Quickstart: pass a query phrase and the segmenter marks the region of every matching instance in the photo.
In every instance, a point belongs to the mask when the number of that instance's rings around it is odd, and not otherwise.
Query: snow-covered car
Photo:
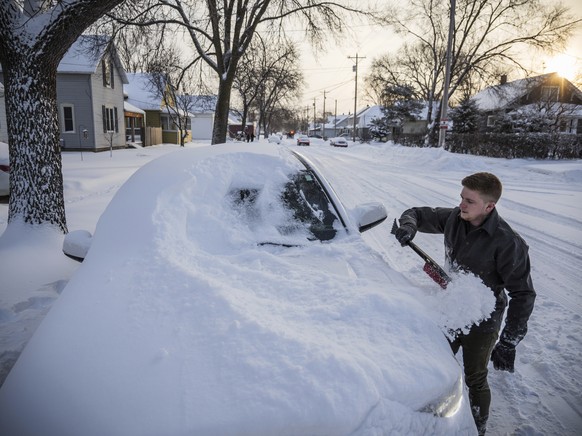
[[[346,138],[339,136],[341,137],[336,137],[330,138],[330,145],[332,146],[343,147],[347,147],[348,145]]]
[[[120,188],[100,218],[93,237],[86,258],[34,334],[0,389],[0,434],[84,436],[172,435],[441,434],[470,434],[475,431],[458,365],[444,336],[419,302],[422,294],[366,244],[360,233],[382,223],[387,212],[381,203],[369,202],[348,209],[324,176],[307,158],[287,147],[268,144],[233,144],[180,149],[144,165]]]
[[[310,138],[306,135],[300,135],[297,137],[297,141],[296,141],[298,146],[309,146],[310,144]]]

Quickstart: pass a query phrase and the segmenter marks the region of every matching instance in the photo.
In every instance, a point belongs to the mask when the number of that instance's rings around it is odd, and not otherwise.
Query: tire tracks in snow
[[[580,295],[580,268],[582,264],[582,216],[579,211],[582,200],[579,184],[547,183],[543,176],[533,176],[527,166],[499,159],[481,160],[483,169],[470,159],[464,167],[466,156],[460,157],[441,171],[422,157],[416,162],[411,158],[425,153],[388,150],[384,153],[365,150],[331,150],[314,148],[305,154],[320,162],[322,169],[349,208],[366,201],[383,201],[389,213],[389,221],[362,236],[396,270],[412,270],[418,261],[407,251],[397,250],[390,232],[391,220],[408,207],[416,205],[455,205],[460,191],[460,179],[474,171],[489,171],[498,175],[504,183],[504,194],[499,205],[500,213],[529,245],[532,264],[532,276],[538,296],[526,339],[517,347],[516,372],[511,374],[489,368],[493,399],[489,428],[492,434],[532,435],[549,434],[578,435],[582,427],[582,408],[579,394],[582,389],[582,368],[579,364],[582,354],[582,299]],[[442,239],[420,234],[416,236],[425,251],[442,257]]]
[[[389,232],[392,220],[399,217],[402,212],[409,207],[422,205],[456,207],[461,188],[460,180],[475,168],[457,170],[447,173],[424,167],[415,172],[411,172],[411,163],[402,164],[398,156],[366,154],[345,149],[340,150],[314,147],[304,153],[318,163],[342,199],[347,202],[346,207],[350,208],[367,201],[382,201],[388,212],[388,223],[380,226],[373,236],[364,234],[375,250],[380,252],[394,268],[402,270],[401,259],[387,250],[388,243],[393,238]],[[534,278],[534,286],[539,287],[554,300],[578,313],[582,313],[582,301],[577,292],[570,291],[579,288],[579,274],[582,258],[582,221],[574,216],[564,216],[553,212],[550,204],[538,200],[552,195],[551,188],[541,182],[532,184],[523,198],[511,188],[510,179],[500,205],[500,213],[528,243],[532,260],[532,274]],[[442,258],[442,238],[417,234],[423,248],[438,259]],[[555,275],[547,277],[536,276],[536,265],[559,264]],[[577,193],[559,192],[563,198]],[[540,203],[544,208],[531,205]],[[361,171],[362,166],[366,168],[366,172]],[[497,168],[490,168],[493,173]]]

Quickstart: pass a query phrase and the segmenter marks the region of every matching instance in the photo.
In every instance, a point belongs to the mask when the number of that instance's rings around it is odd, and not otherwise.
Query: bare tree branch
[[[143,5],[135,16],[126,13],[127,9],[120,14],[109,15],[123,25],[151,26],[181,28],[189,37],[188,41],[200,57],[215,73],[218,79],[218,95],[212,143],[225,142],[231,93],[234,80],[240,60],[248,49],[259,27],[269,30],[281,30],[284,23],[292,19],[305,25],[307,37],[312,41],[320,41],[329,34],[339,33],[345,13],[357,13],[361,15],[366,13],[338,1],[312,0],[207,0],[203,2],[194,0],[140,0]]]
[[[538,0],[457,0],[451,69],[450,97],[454,100],[460,100],[469,93],[475,91],[503,69],[517,68],[526,71],[519,54],[530,47],[548,51],[564,45],[572,34],[580,20],[570,15],[569,10],[560,4],[547,5]],[[398,53],[374,64],[373,73],[366,81],[370,87],[382,86],[383,82],[395,84],[395,80],[407,80],[399,84],[412,83],[429,102],[429,112],[432,107],[431,101],[440,99],[444,83],[444,64],[449,8],[448,3],[435,0],[412,0],[410,7],[403,10],[392,6],[382,21],[392,27],[408,41]],[[372,89],[371,94],[380,95],[378,89]],[[387,73],[386,68],[394,69],[397,73]],[[461,98],[454,97],[460,90]]]

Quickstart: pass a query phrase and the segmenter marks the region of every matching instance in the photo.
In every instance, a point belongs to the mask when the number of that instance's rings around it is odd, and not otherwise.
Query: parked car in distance
[[[282,137],[278,134],[273,134],[269,136],[268,141],[270,143],[280,144],[282,139]]]
[[[310,144],[310,138],[306,135],[299,135],[297,139],[297,145],[299,146],[303,145],[305,146],[309,146]]]
[[[347,147],[348,145],[347,141],[345,137],[334,137],[330,139],[330,145],[340,147]]]

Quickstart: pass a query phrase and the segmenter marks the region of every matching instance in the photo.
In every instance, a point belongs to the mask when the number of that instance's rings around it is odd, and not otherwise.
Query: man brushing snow
[[[528,320],[532,312],[536,295],[530,275],[530,262],[527,243],[498,215],[495,207],[502,193],[502,184],[495,175],[483,171],[466,177],[462,180],[461,203],[457,208],[439,208],[417,207],[406,210],[399,219],[400,227],[395,234],[396,239],[403,245],[412,240],[417,232],[444,234],[445,253],[448,267],[455,270],[472,272],[482,279],[485,285],[492,289],[496,297],[495,309],[488,320],[473,325],[468,333],[459,332],[450,343],[455,355],[462,346],[465,381],[469,389],[469,397],[475,422],[480,435],[485,434],[491,399],[490,389],[487,380],[487,366],[490,358],[496,370],[514,371],[515,347],[526,336]],[[508,308],[504,330],[499,334],[506,305]],[[508,306],[505,289],[510,297]]]

